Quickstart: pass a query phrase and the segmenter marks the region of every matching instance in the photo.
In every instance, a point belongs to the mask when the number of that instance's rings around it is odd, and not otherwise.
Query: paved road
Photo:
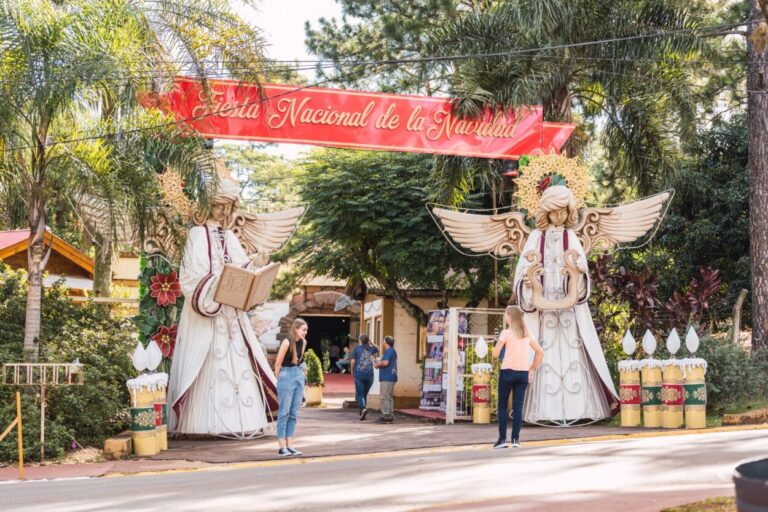
[[[732,494],[731,476],[736,461],[760,455],[768,456],[768,437],[765,431],[745,431],[546,446],[500,450],[458,448],[410,453],[253,463],[208,471],[87,479],[0,484],[0,508],[4,511],[73,511],[122,510],[141,511],[212,510],[216,511],[253,510],[299,511],[310,510],[409,510],[427,508],[442,510],[556,510],[645,511],[706,496]]]

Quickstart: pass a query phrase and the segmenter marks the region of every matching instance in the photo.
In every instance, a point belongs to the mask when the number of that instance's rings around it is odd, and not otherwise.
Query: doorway
[[[322,360],[324,351],[330,351],[331,345],[338,345],[339,353],[343,353],[343,347],[348,345],[350,340],[350,318],[346,316],[339,316],[303,315],[300,317],[308,323],[307,348],[313,350],[318,357]]]

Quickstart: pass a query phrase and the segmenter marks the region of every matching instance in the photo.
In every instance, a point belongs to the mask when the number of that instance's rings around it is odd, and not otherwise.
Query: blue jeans
[[[525,393],[528,383],[529,371],[520,371],[508,369],[501,369],[498,383],[498,394],[497,415],[499,423],[499,440],[506,440],[507,421],[508,415],[507,408],[510,392],[513,396],[513,413],[512,440],[519,440],[522,423],[522,412]]]
[[[355,384],[355,392],[356,400],[361,412],[366,406],[367,396],[373,384],[374,375],[372,374],[362,373],[356,372],[354,376]]]
[[[277,382],[278,402],[278,411],[277,434],[278,439],[284,439],[293,437],[295,432],[298,414],[302,403],[305,380],[304,372],[302,367],[299,366],[295,367],[285,367],[281,368]]]

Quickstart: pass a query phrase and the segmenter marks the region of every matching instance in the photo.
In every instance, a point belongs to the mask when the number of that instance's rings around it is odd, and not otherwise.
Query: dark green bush
[[[82,445],[100,446],[104,439],[127,427],[129,396],[124,382],[135,374],[130,361],[133,344],[129,337],[133,325],[111,318],[105,308],[91,304],[73,304],[60,287],[45,289],[42,306],[40,353],[40,362],[69,362],[78,357],[85,369],[85,385],[47,389],[46,432],[46,458],[63,455],[75,440]],[[0,363],[21,362],[26,302],[26,275],[0,265],[0,349]],[[39,388],[22,389],[25,454],[27,460],[39,460]],[[0,431],[15,418],[15,390],[10,386],[0,386]],[[0,443],[0,462],[11,462],[16,460],[15,434]]]
[[[702,338],[701,346],[696,355],[706,360],[708,364],[706,377],[708,400],[708,412],[716,414],[721,414],[732,409],[738,409],[745,404],[752,402],[757,402],[768,398],[768,355],[764,351],[749,353],[743,348],[737,345],[729,338],[719,339],[707,336]]]
[[[322,365],[321,361],[312,349],[307,349],[304,359],[307,365],[307,386],[323,386],[324,380]]]

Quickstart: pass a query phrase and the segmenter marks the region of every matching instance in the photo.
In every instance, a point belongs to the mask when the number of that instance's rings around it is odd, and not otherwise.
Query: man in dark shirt
[[[377,421],[381,423],[390,423],[394,422],[393,392],[394,386],[398,379],[397,372],[397,354],[394,348],[394,339],[390,336],[384,337],[385,349],[382,358],[375,366],[380,369],[379,375],[380,385],[381,409],[382,415]]]

